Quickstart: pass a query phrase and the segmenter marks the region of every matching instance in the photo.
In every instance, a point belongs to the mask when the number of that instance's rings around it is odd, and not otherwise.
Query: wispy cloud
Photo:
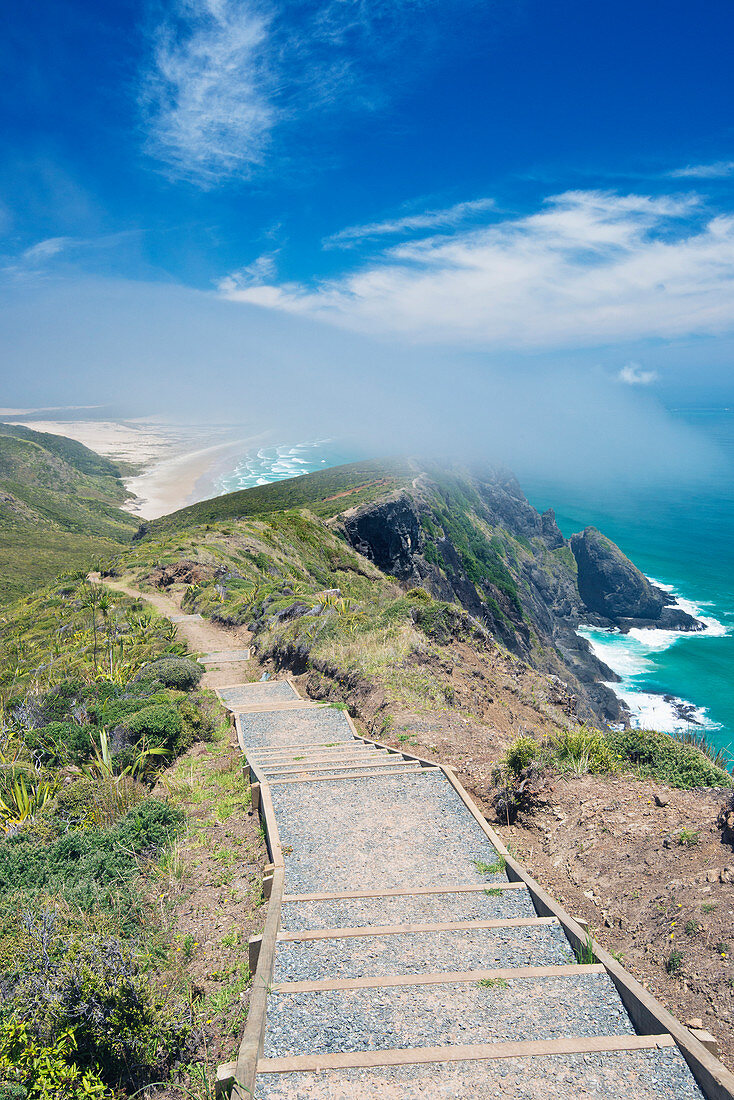
[[[359,242],[368,239],[413,232],[426,229],[453,227],[468,219],[486,212],[496,206],[492,198],[482,198],[475,200],[461,202],[447,208],[425,211],[421,213],[409,214],[389,220],[348,227],[324,239],[323,244],[325,248],[340,247],[350,247]]]
[[[32,265],[45,262],[79,243],[76,239],[68,236],[60,236],[43,240],[24,250],[20,258],[24,262]]]
[[[692,165],[670,171],[668,177],[678,179],[713,179],[726,178],[734,175],[734,161],[720,161],[708,164]]]
[[[236,278],[221,284],[226,297],[296,314],[310,315],[347,328],[406,338],[410,341],[456,344],[487,349],[588,347],[624,341],[734,330],[734,216],[705,216],[695,197],[624,195],[580,190],[550,197],[536,213],[446,235],[426,237],[387,248],[352,272],[312,285],[266,282],[259,286],[239,285]]]
[[[625,384],[635,386],[644,386],[651,385],[659,379],[657,371],[644,369],[639,363],[633,362],[629,362],[623,366],[619,372],[617,377],[619,381]]]
[[[325,109],[370,110],[386,102],[389,84],[406,79],[406,64],[395,65],[396,55],[404,59],[409,37],[411,66],[415,68],[422,47],[445,26],[444,51],[456,31],[456,5],[450,13],[436,0],[164,0],[163,16],[152,30],[149,54],[141,79],[140,100],[147,135],[146,148],[172,178],[185,179],[205,189],[233,177],[243,178],[260,169],[277,148],[276,133],[283,126]],[[460,5],[474,0],[456,0]]]
[[[152,65],[144,80],[141,99],[148,123],[148,151],[164,163],[172,176],[188,178],[206,186],[236,172],[244,174],[261,162],[279,112],[270,100],[267,44],[272,14],[261,5],[247,0],[175,0],[166,18],[155,30]]]

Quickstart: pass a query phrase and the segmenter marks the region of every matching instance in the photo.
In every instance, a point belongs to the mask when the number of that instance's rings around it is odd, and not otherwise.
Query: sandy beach
[[[174,456],[154,464],[140,475],[125,480],[126,487],[136,496],[124,507],[142,519],[153,519],[214,495],[214,483],[215,475],[230,457],[233,463],[248,445],[249,441],[245,439],[217,444],[194,451]]]
[[[24,414],[7,420],[34,430],[73,438],[104,457],[135,465],[140,471],[124,478],[125,485],[132,495],[124,508],[142,519],[153,519],[215,494],[215,475],[225,470],[253,443],[252,439],[232,440],[230,428],[172,425],[150,420],[124,421],[35,419]]]

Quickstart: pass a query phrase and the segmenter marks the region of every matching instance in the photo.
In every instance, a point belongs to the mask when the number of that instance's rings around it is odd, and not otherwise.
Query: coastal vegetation
[[[70,568],[91,568],[96,562],[109,556],[131,539],[138,525],[136,520],[121,508],[127,495],[121,480],[122,468],[73,440],[17,426],[0,423],[0,604],[37,587]]]
[[[0,1100],[125,1096],[155,1081],[174,1082],[201,1100],[208,1095],[208,1065],[231,1058],[231,1044],[241,1032],[250,977],[246,957],[247,927],[256,928],[261,899],[262,840],[246,811],[250,794],[219,703],[201,684],[203,668],[187,653],[170,621],[114,585],[150,594],[170,589],[184,612],[196,612],[223,627],[250,631],[258,671],[299,675],[303,693],[347,709],[373,738],[452,763],[504,826],[534,818],[560,783],[659,784],[683,792],[732,787],[727,761],[694,736],[686,739],[602,723],[559,672],[566,667],[542,628],[541,587],[526,583],[532,569],[548,586],[547,607],[574,593],[574,558],[553,523],[517,502],[503,522],[473,482],[449,473],[415,484],[423,474],[365,463],[213,501],[141,528],[133,542],[112,541],[99,584],[78,569],[13,600],[0,617]],[[676,854],[694,859],[704,833],[699,823],[683,822],[670,836]],[[113,478],[73,451],[80,477]]]
[[[188,1082],[201,1062],[206,1030],[219,1011],[187,972],[193,947],[182,954],[172,932],[191,829],[186,806],[195,800],[199,833],[248,805],[241,770],[228,761],[228,726],[213,695],[198,688],[203,669],[187,656],[170,622],[142,603],[88,582],[84,576],[69,575],[6,608],[3,615],[0,660],[0,1095],[4,1100],[121,1096],[153,1081],[176,1079]],[[196,743],[206,748],[205,765],[190,765],[186,785],[166,776]],[[237,952],[238,989],[248,976]]]

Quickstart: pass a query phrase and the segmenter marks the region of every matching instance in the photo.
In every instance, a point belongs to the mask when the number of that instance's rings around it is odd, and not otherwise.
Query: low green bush
[[[124,721],[125,728],[138,739],[146,739],[150,744],[163,746],[169,754],[176,755],[192,743],[186,744],[186,737],[182,738],[184,723],[178,710],[173,705],[160,703],[143,707]]]
[[[96,907],[119,909],[122,900],[123,886],[139,873],[138,856],[155,854],[174,838],[182,827],[184,816],[182,811],[166,802],[148,798],[128,813],[109,829],[90,828],[72,830],[53,842],[44,844],[21,832],[0,842],[0,896],[20,889],[31,895],[42,893],[62,897],[86,910]]]
[[[554,738],[552,751],[557,761],[562,765],[568,766],[577,774],[613,772],[619,770],[619,758],[615,750],[600,730],[583,726],[576,729],[564,730]]]
[[[183,691],[191,691],[199,685],[204,671],[203,667],[193,660],[182,657],[166,657],[150,663],[141,670],[140,678],[151,679],[156,679],[167,687]]]
[[[609,731],[606,736],[614,752],[625,761],[631,764],[644,775],[652,777],[671,786],[683,789],[690,789],[698,787],[720,787],[731,786],[733,775],[716,764],[697,746],[680,741],[674,736],[662,732],[636,729]]]
[[[27,731],[25,735],[25,743],[35,756],[46,763],[64,766],[69,764],[80,765],[87,761],[92,753],[91,726],[79,724],[75,722],[52,722],[41,728]]]

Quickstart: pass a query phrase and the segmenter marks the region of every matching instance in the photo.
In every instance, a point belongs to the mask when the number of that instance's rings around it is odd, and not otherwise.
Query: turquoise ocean
[[[734,734],[734,410],[700,410],[678,414],[688,423],[696,425],[717,443],[726,460],[706,484],[693,487],[616,489],[614,485],[583,487],[521,473],[520,480],[527,497],[540,511],[552,506],[564,536],[593,524],[614,540],[648,577],[669,590],[684,608],[706,623],[706,631],[690,635],[658,630],[634,630],[626,635],[596,630],[582,630],[598,655],[623,678],[614,686],[631,708],[633,725],[671,731],[700,730],[715,744],[731,748]],[[242,457],[229,473],[220,476],[215,491],[225,493],[364,458],[346,444],[326,439],[260,448]]]

